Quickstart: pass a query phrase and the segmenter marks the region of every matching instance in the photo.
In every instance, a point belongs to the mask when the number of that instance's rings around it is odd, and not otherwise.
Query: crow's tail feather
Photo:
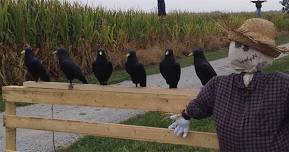
[[[108,83],[106,82],[100,82],[101,85],[108,85]]]
[[[88,84],[87,80],[85,78],[83,79],[79,80],[84,84]]]
[[[141,87],[146,87],[146,81],[142,82],[140,84]]]
[[[81,82],[84,84],[88,84],[87,80],[82,80]]]
[[[41,81],[50,82],[50,78],[48,74],[45,74],[41,76],[40,79]]]
[[[88,82],[85,77],[81,77],[79,80],[84,84],[88,84]]]

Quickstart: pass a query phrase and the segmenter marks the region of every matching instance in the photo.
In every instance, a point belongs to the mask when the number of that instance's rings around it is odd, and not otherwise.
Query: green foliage
[[[232,20],[238,24],[240,24],[246,19],[254,17],[254,13],[244,13],[224,14],[220,13],[212,14],[203,14],[180,12],[170,13],[164,20],[160,20],[156,14],[130,10],[126,12],[118,11],[111,11],[100,8],[91,8],[87,6],[83,6],[77,3],[71,4],[67,2],[61,2],[57,0],[43,1],[45,0],[0,0],[0,32],[0,41],[5,44],[16,44],[27,43],[37,47],[47,47],[47,43],[58,44],[71,44],[79,42],[83,39],[92,42],[99,42],[99,45],[106,46],[113,44],[125,44],[132,41],[141,44],[154,43],[155,39],[161,41],[164,37],[167,40],[181,40],[188,36],[190,38],[210,35],[219,34],[218,24],[220,20]],[[265,13],[264,17],[274,22],[280,31],[288,30],[289,20],[284,16],[273,12]]]

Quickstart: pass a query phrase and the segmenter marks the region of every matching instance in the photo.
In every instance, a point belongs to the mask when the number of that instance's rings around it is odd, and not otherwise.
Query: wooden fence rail
[[[70,105],[98,107],[104,107],[130,109],[137,109],[147,111],[154,111],[180,113],[190,99],[196,98],[197,92],[192,90],[174,89],[146,88],[124,88],[115,86],[111,86],[104,87],[90,84],[84,85],[80,84],[74,86],[73,90],[68,90],[68,83],[42,82],[25,82],[23,86],[7,86],[2,88],[3,93],[3,97],[6,103],[4,119],[4,125],[6,128],[6,147],[5,151],[16,151],[16,128],[21,128],[39,130],[76,133],[106,137],[156,142],[163,143],[186,145],[216,149],[218,149],[218,142],[216,134],[211,133],[191,131],[186,139],[175,137],[172,130],[161,128],[105,123],[99,123],[79,121],[52,119],[33,117],[28,117],[16,116],[16,103],[37,103],[63,105]]]

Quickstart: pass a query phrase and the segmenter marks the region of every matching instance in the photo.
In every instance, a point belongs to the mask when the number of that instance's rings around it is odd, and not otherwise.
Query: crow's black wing
[[[79,66],[80,65],[78,65],[70,59],[68,59],[64,60],[61,64],[61,68],[64,73],[69,80],[72,79],[77,79],[81,81],[81,82],[86,84],[88,83],[83,74]]]
[[[127,61],[125,64],[125,69],[128,74],[131,75],[133,72],[132,65],[131,67]]]
[[[144,66],[144,65],[139,63],[139,64],[136,65],[137,73],[136,72],[137,76],[137,80],[140,84],[141,87],[146,87],[146,72]]]
[[[166,67],[164,62],[162,61],[159,65],[160,72],[163,77],[166,81],[167,83],[168,75],[167,67]]]
[[[50,81],[50,79],[49,75],[40,61],[36,58],[34,58],[30,63],[30,68],[32,68],[28,71],[30,71],[32,76],[34,77],[37,76],[35,77],[40,78],[40,80],[45,81]]]
[[[173,74],[173,78],[172,78],[175,84],[177,85],[180,79],[181,73],[181,68],[179,63],[175,63],[172,67],[173,72],[172,76]]]
[[[106,67],[106,69],[105,76],[107,80],[105,81],[108,81],[112,74],[113,70],[113,66],[111,62],[107,62]]]
[[[208,63],[204,62],[202,63],[201,63],[195,66],[196,73],[199,78],[201,81],[202,85],[204,85],[212,78],[217,75],[215,71],[211,65]]]

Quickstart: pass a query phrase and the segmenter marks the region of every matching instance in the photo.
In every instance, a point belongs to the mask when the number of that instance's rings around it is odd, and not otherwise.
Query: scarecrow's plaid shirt
[[[280,73],[266,74],[258,72],[254,76],[248,87],[245,87],[243,80],[243,74],[234,74],[227,76],[221,76],[215,77],[205,86],[204,86],[196,99],[190,102],[186,110],[188,115],[193,118],[198,119],[204,118],[213,115],[214,120],[219,141],[221,152],[289,152],[289,76],[285,74]]]

